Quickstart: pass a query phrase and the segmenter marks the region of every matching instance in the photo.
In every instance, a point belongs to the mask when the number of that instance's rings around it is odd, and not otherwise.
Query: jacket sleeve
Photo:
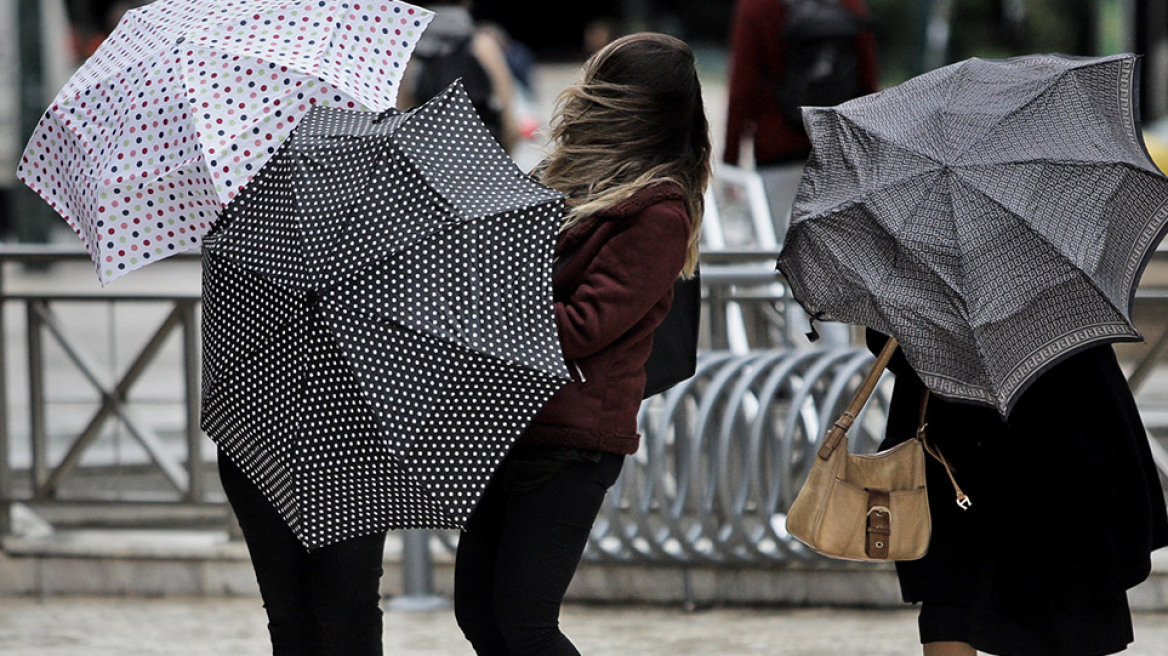
[[[761,110],[758,106],[765,92],[761,67],[767,55],[763,41],[774,30],[780,29],[782,21],[776,22],[770,17],[761,16],[755,0],[741,0],[736,6],[732,25],[728,90],[727,114],[723,161],[733,165],[739,165],[741,140],[751,134]]]
[[[879,73],[877,45],[874,28],[865,31],[856,37],[856,46],[859,59],[860,88],[862,94],[868,94],[879,90]],[[863,0],[855,0],[852,5],[853,10],[859,15],[866,18],[872,18]]]
[[[689,220],[671,203],[653,205],[635,216],[621,220],[625,223],[600,249],[586,268],[580,284],[566,300],[555,303],[555,314],[564,356],[568,359],[587,357],[611,344],[643,318],[672,288],[684,262],[689,233]]]

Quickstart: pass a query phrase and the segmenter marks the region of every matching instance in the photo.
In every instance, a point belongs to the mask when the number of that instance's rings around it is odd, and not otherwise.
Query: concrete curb
[[[256,595],[258,591],[244,543],[231,540],[225,531],[133,530],[77,530],[25,536],[6,536],[0,543],[0,596],[96,595],[101,596],[224,596]],[[809,607],[818,606],[887,609],[904,609],[894,569],[889,565],[825,563],[821,566],[807,565],[743,567],[597,563],[583,562],[568,592],[568,601],[637,604],[674,604],[692,607],[720,605]],[[1152,577],[1128,593],[1132,608],[1138,611],[1168,611],[1168,549],[1155,552]],[[387,545],[382,589],[385,597],[402,598],[403,575],[400,534],[391,533]],[[433,549],[432,594],[449,599],[453,589],[453,556],[435,541]]]

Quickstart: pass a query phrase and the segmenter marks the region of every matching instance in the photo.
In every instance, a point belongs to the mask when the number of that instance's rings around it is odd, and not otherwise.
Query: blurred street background
[[[200,267],[198,253],[166,260],[102,288],[75,235],[48,205],[13,175],[31,128],[70,74],[100,44],[123,11],[142,2],[67,0],[0,0],[0,503],[0,655],[266,654],[266,632],[252,572],[215,478],[213,445],[197,430]],[[644,409],[646,443],[666,446],[633,457],[600,520],[562,617],[565,630],[586,654],[917,654],[916,613],[900,603],[895,576],[888,567],[843,565],[816,558],[784,534],[781,513],[764,483],[741,475],[746,458],[730,438],[751,432],[761,440],[790,440],[784,425],[817,435],[816,415],[789,406],[795,384],[822,385],[853,375],[869,362],[854,343],[807,354],[787,311],[791,298],[774,278],[774,258],[781,236],[752,199],[758,188],[747,161],[739,171],[718,167],[704,252],[703,365],[691,389],[671,403],[659,398]],[[1168,0],[868,0],[876,25],[881,86],[887,87],[936,67],[972,56],[997,57],[1043,52],[1088,55],[1142,53],[1145,143],[1161,168],[1168,168]],[[477,1],[476,16],[499,27],[531,63],[529,85],[518,84],[517,104],[525,136],[512,155],[524,171],[536,164],[557,93],[572,81],[589,51],[615,35],[642,30],[669,32],[692,43],[699,61],[716,160],[724,147],[729,36],[733,7],[731,0],[610,0],[554,4],[533,0]],[[392,533],[385,576],[387,653],[469,654],[448,608],[453,535]],[[1147,342],[1117,347],[1156,447],[1161,473],[1168,471],[1168,253],[1162,250],[1149,266],[1133,315]],[[1168,655],[1168,555],[1159,552],[1153,577],[1130,594],[1137,618],[1133,656]],[[871,449],[881,435],[885,394],[852,433]],[[794,466],[777,459],[762,479],[790,494]],[[776,373],[769,398],[743,381],[760,371]]]

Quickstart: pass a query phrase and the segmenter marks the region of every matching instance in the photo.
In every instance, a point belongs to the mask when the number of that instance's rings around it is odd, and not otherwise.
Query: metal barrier
[[[639,419],[644,448],[627,460],[624,471],[608,497],[591,536],[588,558],[609,561],[732,565],[786,562],[814,557],[784,531],[785,513],[811,466],[818,440],[847,404],[875,358],[864,349],[806,350],[758,351],[744,356],[726,353],[704,353],[696,376],[643,405]],[[849,433],[852,451],[874,452],[882,437],[890,388],[882,384]]]
[[[810,448],[846,403],[873,357],[863,348],[793,348],[783,306],[791,301],[773,265],[773,251],[725,251],[706,254],[703,260],[705,335],[697,375],[643,405],[639,419],[644,439],[642,450],[631,458],[600,514],[585,557],[603,561],[719,564],[782,563],[814,557],[783,531],[784,513],[810,465]],[[9,458],[11,442],[8,376],[17,375],[0,343],[0,518],[13,500],[40,503],[45,510],[82,503],[87,520],[104,515],[110,523],[128,520],[152,526],[179,521],[228,521],[225,504],[206,484],[200,445],[207,446],[198,427],[198,294],[82,293],[11,291],[0,277],[0,326],[5,326],[3,312],[21,305],[27,333],[30,465],[16,472]],[[106,304],[111,312],[160,306],[161,321],[142,330],[146,343],[112,379],[101,376],[88,353],[88,340],[71,335],[60,316],[63,306]],[[66,482],[85,473],[82,456],[92,447],[102,426],[116,420],[149,457],[144,465],[155,472],[154,487],[137,497],[100,491],[85,497],[61,494]],[[66,435],[46,422],[47,409],[55,402],[45,378],[44,361],[48,343],[61,351],[77,376],[97,394],[94,408],[79,430]],[[172,359],[163,375],[179,379],[171,422],[179,425],[180,438],[171,437],[165,446],[149,422],[140,420],[131,391],[157,363],[165,341],[179,333],[181,356]],[[887,385],[881,387],[850,432],[854,449],[873,451],[882,434],[887,407]],[[87,257],[75,250],[0,247],[0,262],[32,263]],[[1136,365],[1140,384],[1168,348],[1165,336]],[[750,347],[746,353],[731,351],[724,322],[743,321],[736,329]],[[1136,303],[1162,303],[1168,296],[1142,289]],[[1168,454],[1156,442],[1154,454],[1162,471],[1168,473]],[[455,534],[442,532],[437,538],[453,549]],[[741,312],[725,313],[727,303],[735,303]]]
[[[96,292],[64,289],[58,284],[45,289],[12,291],[0,265],[0,327],[9,328],[5,315],[14,305],[23,308],[28,404],[27,448],[19,450],[28,456],[27,468],[16,469],[12,462],[12,421],[9,376],[15,374],[6,333],[0,343],[0,463],[0,529],[7,530],[7,509],[12,500],[27,502],[66,522],[78,517],[96,523],[180,523],[198,520],[222,523],[228,515],[222,501],[209,495],[201,452],[204,438],[199,428],[199,307],[202,299],[197,292],[121,292],[109,287]],[[92,469],[109,469],[125,463],[102,463],[99,467],[83,465],[83,459],[113,426],[133,443],[143,462],[136,462],[137,477],[150,481],[133,492],[92,484]],[[106,348],[119,356],[106,368],[94,354],[100,340],[93,339],[94,325],[104,308],[112,326],[118,313],[133,312],[136,335],[145,343],[127,359],[123,353],[131,344],[111,333]],[[7,246],[0,250],[0,262],[32,267],[88,260],[88,255],[77,250],[38,246]],[[159,404],[169,426],[177,426],[178,436],[161,437],[155,424],[143,415],[159,415]],[[172,398],[160,399],[157,391],[137,395],[159,377],[178,385],[163,385]],[[69,384],[50,385],[48,363],[52,358],[57,375],[67,371]],[[73,420],[85,418],[79,426],[62,427],[65,413]],[[198,253],[177,255],[175,261],[198,259]],[[72,409],[67,413],[49,411],[64,404]],[[59,420],[51,427],[49,417]]]
[[[10,501],[28,502],[52,524],[156,525],[224,522],[229,515],[201,452],[208,445],[199,428],[199,327],[201,299],[198,292],[129,291],[121,283],[100,289],[89,278],[75,285],[15,286],[3,274],[6,266],[45,267],[89,263],[88,255],[75,247],[7,245],[0,247],[0,329],[24,329],[26,340],[4,334],[0,347],[0,501],[0,532],[8,531],[7,512]],[[772,257],[769,253],[741,251],[732,262],[710,260],[702,271],[707,292],[704,345],[727,349],[725,325],[737,320],[736,334],[749,337],[739,348],[770,344],[781,337],[782,314],[775,309],[789,301],[773,267],[751,266],[752,259]],[[131,491],[85,484],[98,476],[91,456],[103,433],[114,430],[146,455],[134,464],[135,477],[146,481]],[[94,321],[103,311],[110,317],[131,315],[140,323],[133,340],[111,336],[112,345],[93,339]],[[27,423],[16,424],[10,397],[15,379],[27,394]],[[131,392],[140,391],[149,372],[159,373],[171,381],[144,401]],[[199,252],[187,252],[151,266],[160,267],[199,261]],[[19,359],[5,352],[6,345],[22,349],[27,364],[21,369]],[[162,411],[168,428],[164,438],[152,422]],[[100,347],[117,354],[114,363],[103,362]],[[10,458],[13,451],[23,454],[17,467]],[[58,378],[50,380],[48,361]],[[24,372],[25,380],[10,378]],[[731,304],[739,311],[726,313]],[[178,355],[173,352],[176,334]]]

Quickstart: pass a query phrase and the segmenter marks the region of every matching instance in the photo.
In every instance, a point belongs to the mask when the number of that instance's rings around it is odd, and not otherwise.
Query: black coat
[[[1024,618],[1053,645],[1060,631],[1075,634],[1081,617],[1099,614],[1086,610],[1099,599],[1123,599],[1123,592],[1149,576],[1151,551],[1168,544],[1168,518],[1164,496],[1136,404],[1111,347],[1098,345],[1066,358],[1042,375],[1022,396],[1005,422],[992,407],[951,401],[931,394],[927,417],[929,438],[952,463],[959,484],[973,502],[966,512],[956,506],[953,489],[941,466],[929,459],[928,482],[934,529],[929,553],[922,560],[897,564],[904,600],[966,605],[997,636],[1009,618]],[[922,384],[899,351],[890,366],[896,377],[884,449],[915,434]],[[868,330],[868,347],[876,352],[885,343],[884,335]],[[1008,646],[983,645],[981,650],[1010,654]]]

